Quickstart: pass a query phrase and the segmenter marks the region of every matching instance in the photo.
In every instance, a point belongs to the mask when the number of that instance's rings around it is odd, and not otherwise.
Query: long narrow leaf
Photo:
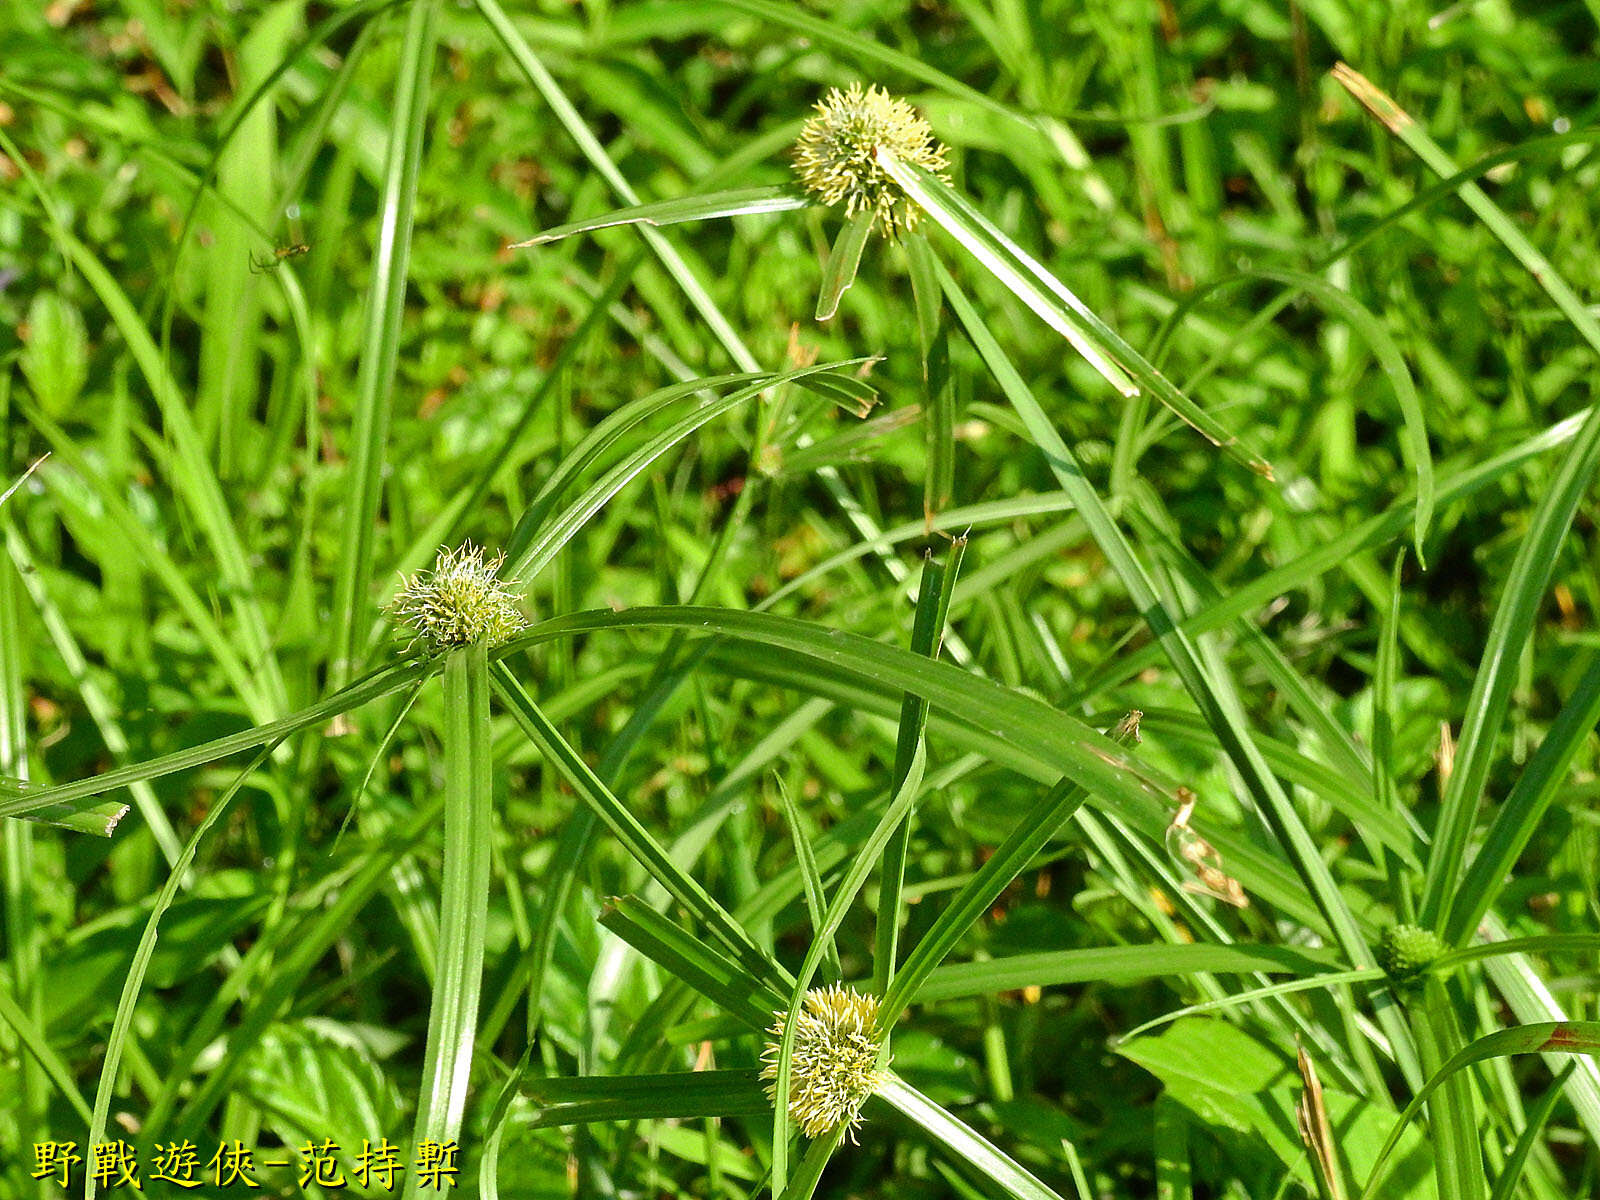
[[[1384,1167],[1407,1126],[1432,1094],[1463,1068],[1494,1058],[1533,1053],[1558,1054],[1582,1054],[1593,1057],[1600,1053],[1600,1022],[1573,1021],[1523,1025],[1497,1031],[1474,1041],[1450,1057],[1427,1081],[1403,1110],[1377,1156],[1361,1200],[1370,1200],[1378,1194],[1378,1185],[1384,1180]]]
[[[528,240],[511,244],[513,249],[539,246],[598,229],[634,224],[641,224],[658,227],[681,223],[734,216],[795,210],[811,206],[812,201],[784,187],[759,187],[712,193],[632,206],[598,216],[546,229]]]
[[[464,1114],[477,1027],[490,885],[490,841],[493,834],[493,788],[487,652],[482,642],[451,652],[443,667],[445,794],[438,959],[434,966],[422,1079],[412,1141],[414,1154],[426,1141],[444,1145],[458,1140]],[[410,1172],[404,1195],[410,1200],[419,1193],[419,1172]]]

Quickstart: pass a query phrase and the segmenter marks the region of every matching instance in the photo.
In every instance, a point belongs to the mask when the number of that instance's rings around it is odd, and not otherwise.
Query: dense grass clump
[[[129,1],[0,5],[0,429],[0,1197],[191,1194],[485,1196],[1567,1200],[1600,1193],[1600,563],[1595,554],[1599,421],[1597,4],[1183,2],[361,0],[241,4]]]

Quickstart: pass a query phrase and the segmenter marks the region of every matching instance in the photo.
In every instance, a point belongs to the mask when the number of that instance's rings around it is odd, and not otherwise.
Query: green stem
[[[444,739],[445,767],[444,844],[439,935],[422,1079],[413,1138],[413,1155],[427,1142],[447,1146],[458,1138],[465,1109],[481,988],[490,876],[489,848],[492,826],[492,745],[489,714],[489,685],[486,647],[478,644],[450,653],[443,674],[445,716]],[[404,1196],[409,1200],[419,1194],[420,1175],[408,1172]]]

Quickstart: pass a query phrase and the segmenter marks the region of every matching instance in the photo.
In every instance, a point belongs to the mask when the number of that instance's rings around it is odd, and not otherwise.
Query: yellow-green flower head
[[[432,654],[481,641],[492,647],[503,644],[525,628],[527,623],[517,604],[515,591],[497,575],[505,557],[501,553],[486,561],[483,550],[469,541],[455,550],[441,549],[432,571],[421,571],[406,581],[390,606],[395,615],[408,624]]]
[[[876,161],[875,150],[881,146],[902,162],[916,163],[948,182],[944,147],[935,140],[931,128],[911,105],[875,85],[864,89],[857,82],[845,90],[834,88],[816,106],[816,114],[805,123],[794,150],[793,163],[804,187],[829,206],[845,201],[847,217],[867,210],[876,213],[876,226],[885,237],[913,228],[921,212]]]
[[[1445,951],[1440,938],[1430,930],[1412,924],[1398,924],[1384,930],[1378,950],[1379,964],[1392,980],[1401,981],[1417,976]]]
[[[879,1001],[840,984],[807,991],[796,1024],[789,1078],[789,1116],[807,1137],[816,1138],[845,1125],[852,1144],[862,1104],[884,1081],[877,1064],[883,1038],[875,1030]],[[763,1056],[768,1097],[776,1103],[776,1080],[781,1041],[788,1013],[777,1012]]]

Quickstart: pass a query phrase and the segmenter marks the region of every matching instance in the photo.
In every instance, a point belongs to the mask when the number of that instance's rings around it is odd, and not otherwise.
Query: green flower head
[[[805,124],[794,149],[793,162],[804,188],[830,206],[844,201],[847,217],[866,211],[876,213],[876,227],[886,237],[914,228],[921,211],[876,161],[875,152],[881,146],[901,161],[917,164],[947,181],[945,148],[935,140],[931,128],[911,105],[875,85],[864,89],[856,82],[847,90],[831,89]]]
[[[486,561],[483,550],[469,541],[455,550],[440,550],[433,570],[420,572],[408,579],[390,605],[392,613],[412,628],[416,641],[421,641],[432,654],[481,641],[492,647],[504,644],[527,626],[512,586],[497,576],[505,557],[501,553]]]
[[[875,1029],[879,1001],[840,984],[807,991],[796,1024],[790,1070],[788,1111],[791,1119],[807,1137],[816,1138],[844,1125],[852,1143],[862,1104],[884,1081],[877,1064],[883,1038]],[[781,1042],[788,1013],[777,1013],[762,1057],[768,1095],[776,1103],[776,1081]]]
[[[1379,964],[1392,981],[1400,981],[1409,979],[1421,973],[1443,952],[1444,947],[1438,936],[1430,930],[1411,924],[1399,924],[1384,930],[1378,951]]]

